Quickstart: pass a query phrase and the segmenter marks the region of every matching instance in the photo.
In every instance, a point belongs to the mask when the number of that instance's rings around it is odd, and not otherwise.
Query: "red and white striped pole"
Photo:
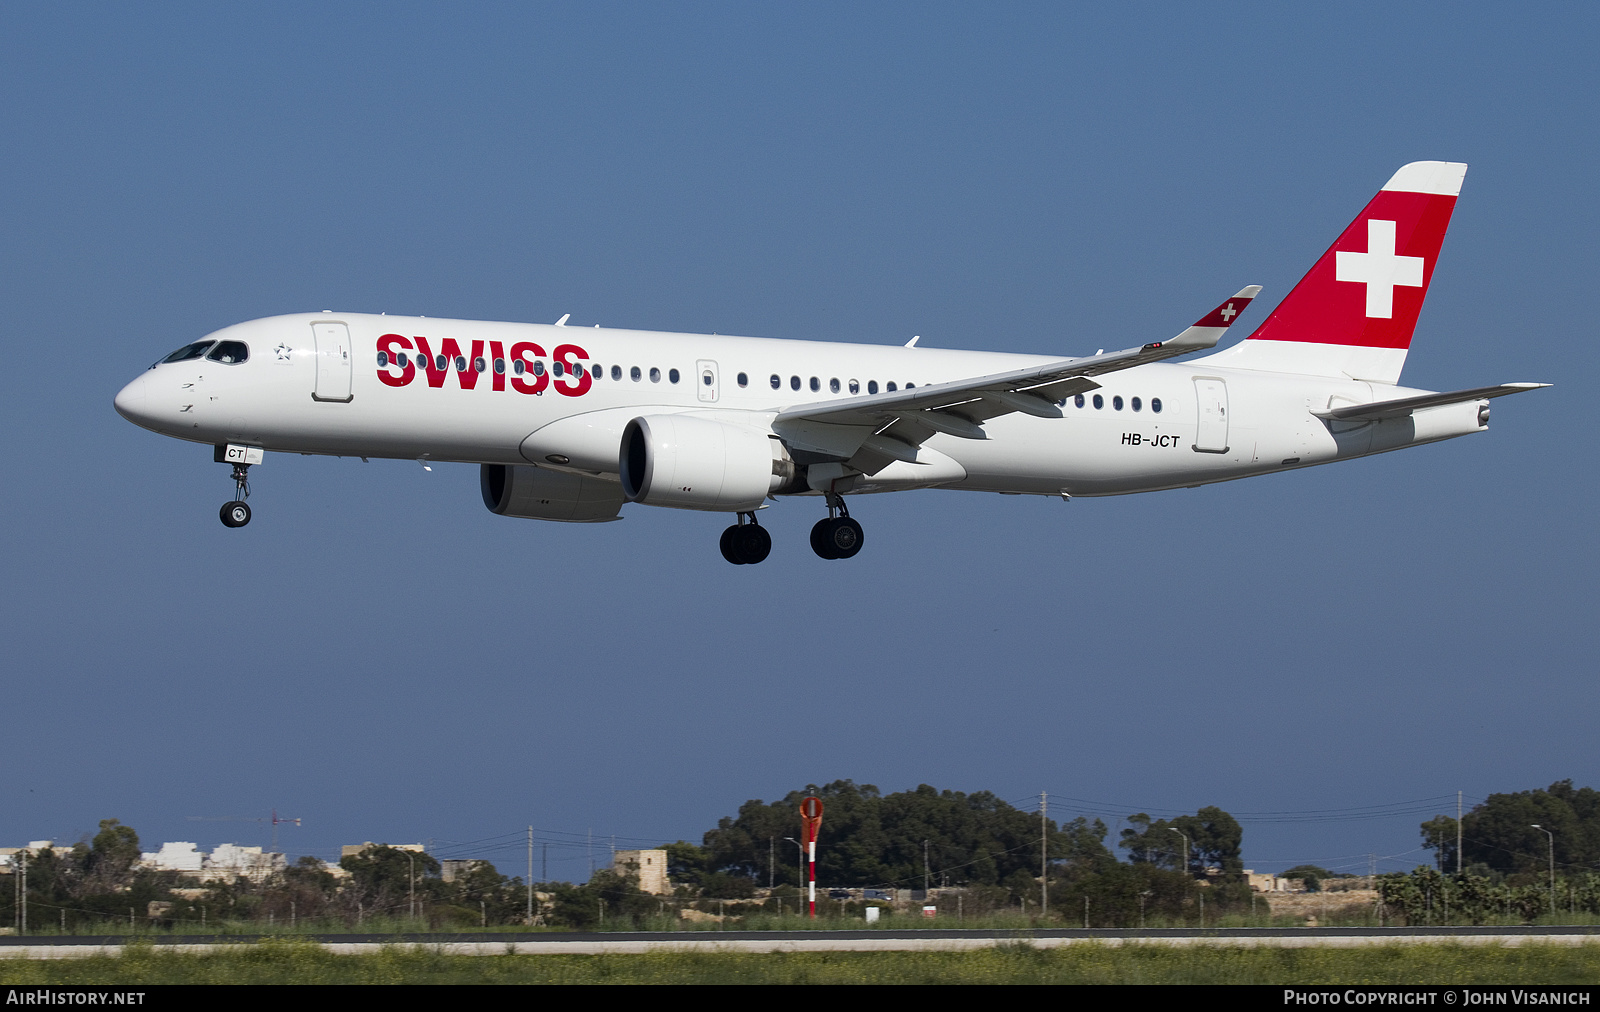
[[[800,814],[803,822],[808,864],[808,880],[809,914],[811,920],[816,918],[816,879],[815,872],[816,850],[816,841],[822,818],[823,803],[817,797],[806,797],[800,805]]]

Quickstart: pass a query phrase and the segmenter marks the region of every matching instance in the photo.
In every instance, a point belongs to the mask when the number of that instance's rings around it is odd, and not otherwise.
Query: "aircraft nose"
[[[117,412],[129,421],[142,426],[147,425],[149,418],[146,406],[147,399],[148,373],[144,373],[126,385],[115,397],[114,404]]]

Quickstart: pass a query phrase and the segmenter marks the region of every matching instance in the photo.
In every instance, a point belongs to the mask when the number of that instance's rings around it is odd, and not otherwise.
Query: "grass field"
[[[1046,950],[1023,943],[959,952],[813,953],[658,952],[636,955],[452,956],[424,949],[394,947],[371,955],[338,956],[306,941],[276,940],[208,954],[171,953],[146,945],[130,946],[123,955],[37,961],[0,958],[0,985],[281,984],[538,984],[682,984],[819,983],[1043,984],[1047,983],[1348,985],[1355,984],[1516,984],[1593,985],[1600,982],[1600,944],[1511,946],[1420,944],[1350,948],[1297,948],[1080,944]]]

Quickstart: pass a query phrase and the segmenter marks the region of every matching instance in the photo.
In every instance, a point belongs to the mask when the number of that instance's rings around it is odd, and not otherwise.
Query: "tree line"
[[[797,808],[805,797],[818,797],[826,805],[816,864],[819,886],[901,890],[952,890],[938,900],[942,914],[952,895],[970,916],[1009,911],[1070,924],[1135,927],[1148,923],[1206,924],[1256,907],[1241,868],[1242,827],[1217,806],[1169,819],[1132,815],[1112,844],[1104,820],[1080,816],[1058,822],[1018,808],[989,792],[962,793],[925,786],[886,795],[873,785],[844,780],[793,790],[777,801],[749,800],[694,842],[665,844],[674,897],[645,895],[629,868],[602,870],[585,883],[533,883],[532,921],[577,929],[621,923],[639,926],[687,907],[720,912],[797,912],[804,882]],[[448,882],[434,856],[380,845],[341,859],[339,876],[312,856],[261,882],[242,877],[199,884],[174,872],[141,868],[138,836],[132,828],[108,818],[95,835],[67,848],[46,849],[28,859],[27,891],[30,929],[101,929],[120,923],[177,927],[327,925],[378,928],[386,921],[444,929],[524,924],[530,919],[529,883],[500,874],[488,861],[457,863]],[[1455,875],[1456,820],[1442,815],[1421,824],[1424,843],[1437,852],[1439,868],[1381,877],[1382,916],[1401,923],[1475,922],[1600,907],[1600,792],[1561,781],[1544,790],[1493,795],[1461,820],[1462,875]],[[18,923],[18,876],[0,894],[0,923]],[[1554,833],[1557,883],[1549,884],[1549,841],[1535,823]],[[1312,880],[1332,873],[1305,865],[1299,871]]]

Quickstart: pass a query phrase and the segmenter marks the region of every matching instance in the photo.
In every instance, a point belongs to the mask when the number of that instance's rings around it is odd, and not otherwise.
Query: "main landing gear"
[[[252,465],[244,463],[234,463],[233,468],[233,477],[236,487],[236,499],[226,503],[220,508],[220,520],[226,526],[232,528],[242,527],[248,524],[251,518],[251,510],[245,501],[249,495],[248,469]]]
[[[765,560],[770,553],[772,542],[770,534],[758,523],[755,513],[751,511],[738,513],[738,522],[724,531],[720,540],[721,553],[728,562],[737,565],[756,564]]]
[[[821,558],[830,560],[851,558],[859,552],[863,544],[864,534],[861,525],[849,516],[843,497],[829,491],[826,495],[830,517],[820,521],[811,529],[810,540],[812,549]]]

